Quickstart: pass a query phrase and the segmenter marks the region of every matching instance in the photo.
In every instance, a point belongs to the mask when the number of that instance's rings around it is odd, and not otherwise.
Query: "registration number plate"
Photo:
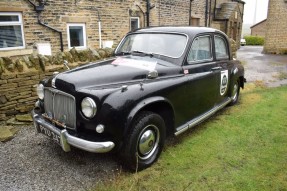
[[[40,132],[45,135],[47,136],[60,145],[61,145],[60,140],[60,136],[48,129],[41,125],[39,125]]]

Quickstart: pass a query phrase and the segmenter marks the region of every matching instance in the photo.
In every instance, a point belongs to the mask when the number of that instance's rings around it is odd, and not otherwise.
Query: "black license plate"
[[[48,129],[41,125],[39,125],[40,132],[45,135],[47,136],[60,145],[61,145],[60,140],[60,136]]]

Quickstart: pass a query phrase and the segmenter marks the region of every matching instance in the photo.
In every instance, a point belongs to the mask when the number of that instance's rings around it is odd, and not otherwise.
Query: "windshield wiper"
[[[120,55],[124,56],[125,55],[130,55],[132,53],[129,51],[120,51],[122,52],[118,52],[114,55],[118,55],[116,56]]]
[[[134,50],[130,52],[132,53],[143,54],[144,56],[148,56],[152,57],[155,55],[152,53],[147,53],[142,51]]]

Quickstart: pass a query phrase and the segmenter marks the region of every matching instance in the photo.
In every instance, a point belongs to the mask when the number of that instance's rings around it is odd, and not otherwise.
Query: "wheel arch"
[[[131,111],[128,116],[128,119],[126,127],[126,131],[131,128],[132,123],[136,116],[142,111],[150,111],[155,113],[161,116],[165,123],[166,129],[166,134],[167,136],[172,135],[175,129],[174,124],[174,110],[172,105],[168,99],[161,97],[153,97],[144,100],[137,104]]]

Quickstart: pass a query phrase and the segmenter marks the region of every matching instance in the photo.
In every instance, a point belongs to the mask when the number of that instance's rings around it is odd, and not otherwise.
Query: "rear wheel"
[[[231,103],[230,101],[229,106],[235,105],[238,101],[240,92],[240,87],[239,80],[237,80],[233,85],[231,88]]]
[[[141,112],[136,118],[132,125],[130,133],[127,138],[122,152],[122,159],[125,165],[129,168],[133,170],[141,170],[146,168],[150,166],[155,162],[156,162],[163,148],[165,139],[165,124],[163,120],[159,115],[152,112]]]

